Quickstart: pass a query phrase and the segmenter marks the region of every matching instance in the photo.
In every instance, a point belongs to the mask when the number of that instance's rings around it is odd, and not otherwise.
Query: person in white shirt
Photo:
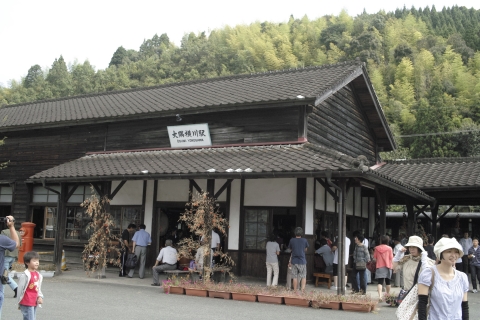
[[[173,270],[177,268],[177,250],[172,247],[172,240],[165,240],[165,247],[161,249],[154,266],[152,268],[153,272],[153,281],[152,286],[160,286],[159,281],[159,274],[165,270]]]
[[[460,258],[462,258],[463,270],[459,270],[459,271],[463,271],[464,273],[468,274],[469,270],[468,265],[469,265],[468,254],[467,254],[469,249],[473,246],[473,242],[471,238],[469,237],[469,233],[465,231],[464,236],[464,237],[459,240],[459,242],[463,249],[464,255]]]
[[[394,270],[395,277],[394,286],[395,287],[403,287],[403,283],[402,272],[401,270]],[[395,246],[393,252],[394,256],[396,256],[398,252],[404,248],[400,242],[400,240],[399,238],[395,238],[394,241]]]
[[[332,249],[333,253],[334,251],[333,269],[334,281],[334,286],[331,287],[332,290],[337,290],[338,280],[338,251],[339,251],[337,246],[333,244]],[[347,267],[349,259],[349,250],[351,242],[349,238],[345,237],[344,247],[345,249],[345,260],[344,262],[347,269]],[[345,275],[345,285],[347,282],[347,275]]]
[[[204,259],[205,255],[208,251],[209,247],[210,246],[206,245],[202,242],[202,246],[200,246],[197,250],[195,257],[195,266],[196,270],[203,271]],[[214,250],[210,249],[210,267],[211,267],[213,260],[213,251]]]
[[[215,251],[220,249],[220,238],[219,234],[212,230],[211,245],[211,249]],[[200,240],[203,244],[203,235]]]

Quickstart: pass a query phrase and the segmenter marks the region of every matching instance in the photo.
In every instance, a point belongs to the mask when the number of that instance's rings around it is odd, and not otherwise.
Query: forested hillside
[[[31,66],[26,77],[6,88],[0,87],[0,105],[100,92],[158,85],[166,83],[236,74],[260,72],[333,63],[358,58],[366,62],[370,76],[387,117],[401,147],[394,153],[383,155],[388,158],[480,156],[480,11],[457,6],[438,11],[434,8],[398,10],[392,13],[362,14],[353,18],[343,11],[337,16],[325,16],[312,21],[307,16],[297,20],[292,17],[286,23],[262,22],[214,30],[207,37],[206,33],[185,35],[179,47],[175,46],[165,33],[144,41],[138,51],[119,47],[113,54],[109,67],[104,70],[95,70],[88,61],[68,66],[61,56],[55,60],[49,70],[42,70],[39,65]]]

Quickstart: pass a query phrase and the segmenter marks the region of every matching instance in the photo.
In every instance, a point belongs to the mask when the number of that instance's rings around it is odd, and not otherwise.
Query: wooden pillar
[[[208,192],[209,196],[213,197],[215,193],[215,179],[208,179],[207,182],[207,189],[206,191]]]
[[[407,236],[411,236],[415,234],[415,216],[413,203],[411,200],[407,200],[406,206],[408,215],[408,225]]]
[[[338,280],[337,294],[345,295],[345,285],[346,287],[345,278],[346,272],[345,263],[346,265],[345,257],[346,245],[345,241],[346,233],[346,180],[341,179],[338,184],[341,190],[339,193],[339,201],[338,224],[339,228],[338,241],[338,275],[339,273]]]
[[[297,178],[297,194],[296,199],[297,209],[300,214],[297,214],[296,219],[296,226],[301,226],[305,233],[306,223],[306,178]]]
[[[57,216],[56,233],[54,243],[54,263],[56,266],[56,270],[57,274],[61,274],[62,254],[63,246],[65,237],[66,229],[66,210],[68,187],[66,183],[61,183],[60,188],[61,192],[60,192],[58,201],[57,206]]]
[[[380,236],[386,234],[386,207],[387,199],[386,189],[384,188],[376,187],[375,189],[377,197],[377,201],[379,205],[380,218],[379,221],[379,232]]]
[[[438,238],[437,235],[437,224],[438,212],[439,206],[437,201],[435,201],[434,205],[431,206],[432,220],[432,236],[434,237],[434,241],[436,242]]]

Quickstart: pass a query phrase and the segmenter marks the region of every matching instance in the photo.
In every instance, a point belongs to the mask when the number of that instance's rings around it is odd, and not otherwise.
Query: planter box
[[[208,296],[212,298],[218,298],[227,299],[231,299],[231,294],[230,292],[222,291],[209,291],[209,292]]]
[[[243,301],[256,302],[257,300],[257,295],[253,294],[243,293],[236,293],[232,292],[232,299],[234,300]]]
[[[326,303],[317,301],[312,301],[312,307],[316,308],[320,308],[336,310],[340,310],[341,302],[330,302]]]
[[[291,306],[309,307],[310,305],[310,300],[304,299],[305,298],[289,297],[284,297],[285,304]]]
[[[185,294],[190,296],[207,297],[208,297],[208,291],[204,289],[189,288],[185,288]]]
[[[282,304],[283,302],[284,297],[279,296],[267,295],[257,294],[258,302],[276,304]]]
[[[372,307],[369,305],[362,304],[358,303],[348,302],[342,302],[342,309],[345,311],[368,312],[367,313],[371,311]]]
[[[183,287],[175,286],[170,286],[169,291],[169,293],[174,294],[179,294],[183,295],[185,292],[184,288]]]

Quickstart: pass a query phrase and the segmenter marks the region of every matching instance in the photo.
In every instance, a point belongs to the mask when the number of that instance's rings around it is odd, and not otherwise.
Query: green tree
[[[123,46],[120,46],[114,53],[109,64],[109,67],[113,65],[118,66],[122,64],[127,57],[128,56],[127,52]]]
[[[69,96],[72,92],[72,85],[71,76],[68,70],[65,62],[62,55],[57,59],[53,62],[52,67],[49,71],[46,79],[50,86],[54,97],[62,97]]]

